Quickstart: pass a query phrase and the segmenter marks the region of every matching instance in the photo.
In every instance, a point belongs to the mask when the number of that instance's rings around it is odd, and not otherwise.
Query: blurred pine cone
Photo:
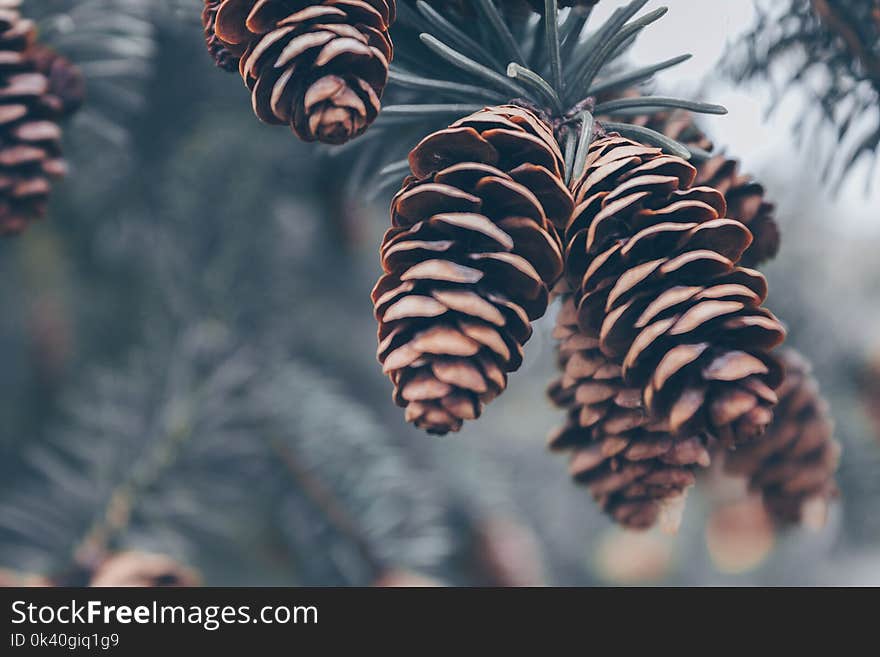
[[[392,201],[392,227],[386,232],[381,250],[384,273],[371,294],[379,324],[379,359],[395,386],[394,400],[406,409],[406,419],[431,433],[442,434],[460,429],[464,420],[479,417],[483,405],[505,390],[507,373],[516,370],[522,362],[523,346],[532,333],[531,321],[545,313],[550,289],[562,272],[561,247],[555,225],[565,224],[572,209],[572,198],[563,181],[564,161],[550,127],[525,108],[501,106],[479,111],[425,138],[408,156],[412,174]]]
[[[566,276],[578,304],[578,323],[587,336],[598,338],[602,353],[621,365],[626,384],[642,389],[645,405],[652,417],[668,419],[670,431],[679,437],[707,433],[730,446],[759,436],[770,422],[783,369],[769,351],[785,339],[785,330],[772,314],[761,306],[767,295],[767,283],[759,272],[735,266],[753,239],[742,222],[723,218],[727,207],[721,193],[709,187],[691,187],[697,172],[686,161],[616,135],[596,140],[590,148],[585,170],[574,185],[576,208],[566,231]]]
[[[770,555],[776,542],[776,533],[774,525],[765,507],[757,496],[747,496],[743,498],[726,502],[718,505],[712,509],[706,523],[705,532],[706,549],[716,569],[723,573],[732,574],[743,574],[761,566]]]
[[[753,234],[753,241],[742,256],[740,264],[745,267],[755,267],[775,257],[780,247],[780,230],[775,218],[775,205],[766,199],[764,187],[749,176],[739,172],[740,164],[738,160],[719,154],[695,164],[697,171],[695,185],[712,187],[724,194],[727,207],[727,215],[744,223]],[[691,113],[681,110],[670,113],[655,114],[646,121],[647,126],[688,146],[707,151],[713,150],[712,143],[696,124]]]
[[[24,229],[28,223],[44,216],[51,187],[50,179],[65,175],[67,168],[61,156],[61,129],[57,122],[81,103],[82,79],[77,69],[61,58],[44,49],[35,46],[35,27],[32,21],[23,18],[16,9],[17,1],[0,2],[0,235],[16,234]],[[45,73],[40,71],[38,66],[45,67]]]
[[[668,502],[678,500],[695,481],[694,468],[709,466],[710,458],[705,439],[698,436],[679,438],[672,436],[664,423],[652,422],[644,410],[640,389],[627,386],[623,381],[620,364],[608,360],[599,349],[599,340],[584,334],[577,326],[577,309],[569,295],[563,302],[554,333],[560,342],[558,352],[561,377],[550,386],[548,393],[555,405],[567,412],[566,424],[551,434],[549,448],[571,452],[570,473],[576,482],[587,486],[602,509],[623,526],[633,529],[645,529],[654,525]]]
[[[785,380],[777,390],[779,401],[773,421],[762,440],[744,446],[725,456],[725,470],[731,474],[747,477],[751,489],[761,493],[766,507],[773,518],[783,524],[806,522],[812,525],[823,524],[829,501],[837,492],[834,476],[839,461],[840,445],[833,437],[834,427],[828,404],[821,395],[817,381],[812,377],[810,364],[796,351],[787,348],[779,354],[785,369]]]
[[[45,75],[49,82],[49,92],[43,96],[42,102],[49,107],[50,111],[55,112],[59,118],[68,118],[81,108],[86,98],[86,80],[80,68],[50,47],[35,43],[28,51],[28,57],[33,61],[37,71]]]
[[[167,556],[136,551],[128,551],[112,555],[102,562],[95,571],[89,583],[90,587],[194,587],[200,585],[200,577],[196,572]]]
[[[241,52],[235,53],[232,48],[218,37],[215,31],[217,13],[223,0],[205,0],[205,5],[202,12],[202,22],[207,50],[217,66],[228,73],[238,70]]]
[[[546,585],[546,578],[540,546],[534,534],[530,528],[515,519],[497,514],[492,514],[480,520],[476,528],[472,553],[478,586],[511,587],[533,587]]]
[[[262,121],[272,124],[288,124],[301,139],[336,144],[344,143],[362,134],[378,115],[393,49],[388,30],[395,17],[396,0],[377,0],[306,2],[302,0],[221,0],[215,9],[206,7],[205,21],[213,20],[215,35],[231,54],[240,55],[239,70],[252,95],[254,111]]]

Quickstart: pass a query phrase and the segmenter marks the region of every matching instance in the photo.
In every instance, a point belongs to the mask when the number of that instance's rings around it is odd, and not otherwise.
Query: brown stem
[[[125,531],[130,524],[133,512],[142,492],[157,480],[177,458],[184,443],[193,436],[187,426],[182,426],[175,430],[168,431],[158,443],[142,457],[153,466],[145,471],[139,471],[133,463],[129,472],[111,492],[103,510],[74,549],[74,563],[84,569],[94,570],[108,556],[113,540]]]
[[[814,10],[821,20],[829,29],[842,39],[851,53],[861,64],[875,87],[880,91],[880,59],[872,53],[869,45],[864,42],[855,24],[857,20],[842,8],[834,6],[827,0],[811,0]]]
[[[358,524],[341,503],[333,492],[317,477],[299,462],[291,450],[278,438],[269,438],[270,445],[282,461],[292,480],[308,499],[326,518],[333,528],[353,544],[372,572],[373,580],[389,570],[383,560],[377,555]]]

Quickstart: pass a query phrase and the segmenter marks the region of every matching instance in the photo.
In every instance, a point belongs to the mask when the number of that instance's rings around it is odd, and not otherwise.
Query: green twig
[[[418,0],[416,4],[419,10],[431,24],[432,29],[448,40],[475,59],[481,60],[486,64],[498,65],[498,61],[476,41],[445,18],[423,0]]]
[[[562,61],[560,47],[557,0],[545,0],[545,34],[550,63],[551,72],[554,88],[560,93],[564,91],[564,79],[562,69]]]
[[[643,127],[630,124],[610,122],[603,121],[601,125],[609,132],[619,132],[622,136],[658,147],[670,153],[688,161],[691,157],[691,153],[688,148],[676,141],[656,131]]]
[[[562,113],[563,108],[561,100],[551,84],[539,75],[531,70],[512,62],[508,67],[507,71],[507,75],[512,78],[516,79],[524,85],[532,89],[540,96],[551,103],[557,112]]]
[[[583,172],[591,143],[594,124],[594,117],[592,113],[588,111],[584,111],[580,116],[580,124],[581,128],[577,146],[575,158],[570,179],[571,182],[576,182]]]
[[[424,116],[437,115],[449,115],[464,116],[478,111],[485,106],[478,104],[400,104],[398,105],[389,105],[383,108],[382,113],[384,117],[389,118],[410,117],[419,118]]]
[[[643,82],[651,78],[654,74],[675,66],[692,58],[692,54],[684,54],[656,64],[623,73],[594,83],[589,89],[588,95],[593,96],[602,93],[628,87],[635,84]]]
[[[406,73],[392,67],[389,72],[389,81],[403,88],[435,92],[442,95],[451,96],[466,100],[478,97],[494,102],[503,102],[509,99],[495,90],[483,87],[437,79],[427,78],[422,76]]]
[[[649,25],[663,17],[667,12],[669,8],[661,7],[626,25],[614,36],[604,44],[579,77],[578,88],[588,89],[596,76],[602,69],[617,49],[636,34]]]
[[[647,108],[678,108],[700,113],[720,115],[727,115],[727,109],[721,105],[668,97],[643,96],[643,97],[618,99],[599,104],[595,110],[596,114],[610,114],[620,110]]]
[[[494,31],[501,44],[505,49],[508,60],[524,66],[526,65],[525,59],[519,45],[510,30],[506,22],[500,13],[492,0],[477,0],[477,4],[482,13],[487,20],[489,25]]]
[[[420,38],[425,45],[439,56],[458,68],[490,84],[497,89],[510,93],[514,96],[528,96],[527,91],[508,78],[469,58],[427,33],[421,33]]]

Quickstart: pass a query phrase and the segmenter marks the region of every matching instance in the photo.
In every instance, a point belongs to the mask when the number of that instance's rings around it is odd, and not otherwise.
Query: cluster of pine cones
[[[254,112],[259,119],[268,124],[288,125],[297,136],[307,142],[318,141],[336,146],[362,135],[379,115],[393,50],[389,30],[396,17],[397,0],[205,0],[202,19],[207,49],[219,68],[228,72],[238,71],[251,93]],[[464,14],[474,9],[468,0],[430,0],[430,4],[442,7],[453,7]],[[545,6],[544,0],[510,0],[510,7],[543,13]],[[588,8],[599,0],[558,0],[558,7]]]
[[[654,525],[664,510],[676,506],[715,453],[733,450],[727,467],[747,477],[780,521],[798,521],[806,503],[831,496],[838,451],[825,405],[801,358],[772,353],[785,339],[785,328],[764,305],[769,287],[755,267],[777,253],[780,235],[762,186],[740,172],[737,161],[718,154],[693,164],[604,129],[600,116],[582,169],[574,178],[559,147],[559,126],[530,104],[514,102],[477,111],[424,138],[409,154],[410,173],[391,203],[391,224],[380,247],[383,274],[371,294],[379,327],[378,357],[394,386],[393,397],[410,423],[435,435],[459,430],[507,387],[507,375],[520,367],[533,324],[557,296],[561,305],[555,332],[561,377],[549,387],[552,401],[567,412],[567,421],[550,439],[551,448],[571,452],[571,473],[618,523],[639,529]],[[202,17],[208,50],[222,70],[238,70],[251,92],[255,114],[266,123],[288,124],[302,140],[341,144],[362,134],[377,117],[393,51],[389,30],[397,10],[395,0],[206,0]],[[705,154],[713,147],[686,112],[650,115],[642,124]],[[461,0],[437,0],[433,3],[468,17],[475,6]],[[505,9],[544,12],[544,0],[517,0]],[[560,0],[559,7],[590,8],[597,0]]]
[[[34,22],[22,17],[19,11],[21,0],[0,0],[0,236],[18,234],[31,222],[44,216],[53,179],[65,175],[67,168],[61,153],[61,129],[58,122],[74,113],[82,104],[85,93],[84,79],[79,69],[63,57],[37,42]]]
[[[373,292],[380,342],[378,356],[394,385],[394,400],[405,409],[406,419],[430,433],[457,431],[506,388],[508,374],[520,366],[533,321],[545,313],[552,295],[562,298],[556,329],[562,377],[550,387],[551,400],[567,412],[567,423],[550,437],[550,448],[571,452],[571,473],[615,520],[629,528],[650,528],[666,508],[674,508],[715,453],[734,449],[727,468],[747,477],[780,522],[798,522],[807,503],[831,497],[838,450],[826,406],[800,357],[786,351],[781,358],[771,353],[785,338],[784,326],[763,306],[768,290],[765,278],[751,267],[774,255],[780,245],[773,204],[765,200],[763,187],[738,172],[738,162],[719,155],[694,166],[679,158],[611,133],[592,143],[583,174],[566,187],[564,161],[551,127],[524,106],[489,107],[425,138],[409,155],[411,173],[391,204],[392,223],[380,249],[384,273]],[[680,139],[706,140],[684,116],[654,117]]]

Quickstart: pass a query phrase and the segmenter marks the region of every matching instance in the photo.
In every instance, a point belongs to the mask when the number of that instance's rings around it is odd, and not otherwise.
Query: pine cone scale
[[[696,168],[697,174],[692,184],[714,188],[724,195],[727,205],[727,214],[745,225],[755,238],[741,257],[741,266],[754,267],[776,256],[780,245],[780,231],[775,219],[775,205],[766,199],[764,187],[739,171],[740,166],[737,160],[718,154],[698,163]],[[713,150],[713,144],[696,125],[691,114],[683,110],[670,113],[660,113],[645,121],[646,126],[690,146],[708,152]]]

